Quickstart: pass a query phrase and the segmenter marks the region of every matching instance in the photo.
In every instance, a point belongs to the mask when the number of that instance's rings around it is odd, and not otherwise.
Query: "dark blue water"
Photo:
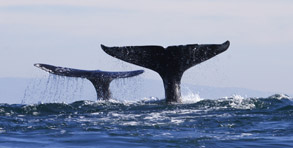
[[[111,147],[204,147],[208,148],[223,147],[255,148],[257,147],[278,148],[293,147],[293,101],[288,96],[282,95],[275,95],[267,98],[243,98],[238,96],[213,100],[202,100],[180,104],[167,105],[161,100],[152,99],[144,101],[134,102],[108,101],[110,102],[100,101],[96,102],[88,101],[80,101],[69,104],[59,103],[51,103],[31,105],[11,104],[0,104],[0,147]]]

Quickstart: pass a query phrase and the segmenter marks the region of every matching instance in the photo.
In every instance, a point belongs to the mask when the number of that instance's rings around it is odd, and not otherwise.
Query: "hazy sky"
[[[151,44],[167,46],[172,45],[198,43],[202,44],[211,43],[220,44],[230,39],[231,45],[227,52],[188,70],[183,77],[183,83],[188,83],[212,86],[231,87],[241,87],[274,92],[293,94],[293,44],[293,1],[289,0],[223,0],[219,1],[211,0],[0,0],[0,77],[35,77],[41,71],[31,65],[37,62],[84,69],[97,69],[113,71],[124,70],[144,69],[144,68],[125,63],[111,57],[101,50],[100,44],[111,46],[138,45],[147,45]],[[158,74],[150,70],[145,69],[146,71],[143,77],[153,79],[160,79]]]

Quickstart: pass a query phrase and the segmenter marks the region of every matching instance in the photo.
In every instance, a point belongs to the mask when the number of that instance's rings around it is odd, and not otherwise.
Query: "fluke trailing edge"
[[[193,66],[209,59],[227,50],[231,42],[227,41],[222,44],[193,44],[174,46],[169,46],[166,48],[159,46],[136,46],[114,47],[108,47],[101,45],[102,49],[108,54],[124,61],[148,68],[157,72],[158,72],[162,79],[164,84],[166,102],[181,102],[181,96],[180,85],[182,76],[184,72],[188,69]]]
[[[134,71],[118,72],[111,72],[96,70],[85,70],[75,69],[63,67],[58,67],[46,64],[34,64],[34,66],[35,66],[53,74],[62,76],[73,77],[85,78],[89,80],[94,86],[97,94],[97,98],[100,99],[109,100],[111,97],[111,92],[109,88],[111,81],[115,79],[122,78],[126,78],[136,76],[143,73],[145,71],[141,70]]]

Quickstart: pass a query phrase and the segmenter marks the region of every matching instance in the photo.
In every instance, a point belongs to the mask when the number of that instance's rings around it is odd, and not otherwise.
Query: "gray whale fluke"
[[[135,46],[113,47],[107,47],[101,44],[101,48],[108,54],[112,56],[127,62],[151,69],[157,72],[161,77],[163,81],[165,90],[165,97],[167,103],[176,102],[181,102],[181,96],[180,85],[182,76],[184,72],[188,69],[193,66],[209,59],[227,50],[230,45],[230,41],[227,41],[222,44],[193,44],[173,46],[169,46],[165,48],[161,46]]]
[[[115,79],[122,78],[126,78],[136,76],[143,73],[145,71],[141,70],[134,71],[116,72],[112,72],[96,70],[83,70],[70,68],[64,67],[59,67],[51,65],[38,63],[33,65],[52,74],[63,76],[72,77],[86,78],[94,85],[97,95],[97,99],[109,100],[111,97],[111,92],[109,88],[111,81]]]

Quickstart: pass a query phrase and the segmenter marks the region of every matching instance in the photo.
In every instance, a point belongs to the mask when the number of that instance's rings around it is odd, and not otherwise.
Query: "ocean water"
[[[107,101],[78,101],[71,103],[50,103],[28,104],[0,104],[0,147],[112,147],[198,147],[213,148],[217,147],[250,148],[264,147],[271,148],[293,148],[293,101],[289,96],[278,94],[265,98],[245,98],[238,96],[211,100],[205,99],[201,99],[196,96],[185,97],[183,104],[165,104],[164,100],[153,98],[149,98],[139,101],[117,101],[113,100]]]

